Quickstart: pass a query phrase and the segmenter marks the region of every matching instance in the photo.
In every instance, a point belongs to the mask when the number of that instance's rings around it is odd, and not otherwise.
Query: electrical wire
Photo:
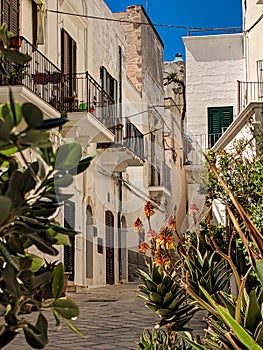
[[[148,26],[161,27],[173,29],[185,29],[195,31],[235,31],[242,30],[242,27],[240,26],[212,28],[198,27],[185,26],[181,25],[177,25],[158,23],[140,22],[122,19],[118,19],[109,17],[105,17],[90,15],[79,14],[68,12],[49,9],[45,11],[52,13],[65,15],[78,17],[90,19],[108,21],[112,22],[123,23],[139,25],[144,25]]]

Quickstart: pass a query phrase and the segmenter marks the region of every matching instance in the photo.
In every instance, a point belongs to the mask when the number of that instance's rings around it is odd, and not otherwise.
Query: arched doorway
[[[88,205],[86,209],[86,277],[89,278],[93,278],[93,216],[92,209],[90,205]]]
[[[106,246],[106,283],[109,284],[114,284],[114,217],[111,211],[106,211],[105,214],[105,226]]]

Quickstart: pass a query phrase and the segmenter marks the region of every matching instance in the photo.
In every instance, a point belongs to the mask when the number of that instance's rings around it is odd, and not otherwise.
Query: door
[[[73,281],[74,279],[75,271],[74,267],[75,261],[75,239],[74,235],[69,237],[71,245],[72,246],[64,246],[64,260],[65,272],[71,272],[71,275],[69,276],[69,280]],[[70,229],[75,230],[75,203],[70,201],[64,204],[64,227]]]
[[[111,211],[106,211],[105,216],[105,225],[106,245],[106,283],[109,284],[114,284],[114,217]]]
[[[63,73],[64,73],[66,77],[65,82],[63,88],[63,102],[67,111],[71,112],[76,111],[77,95],[77,78],[76,69],[77,61],[76,63],[77,57],[77,44],[69,34],[62,28],[61,37],[61,69]]]
[[[93,278],[93,220],[92,209],[90,205],[88,205],[86,211],[86,277],[89,278]]]

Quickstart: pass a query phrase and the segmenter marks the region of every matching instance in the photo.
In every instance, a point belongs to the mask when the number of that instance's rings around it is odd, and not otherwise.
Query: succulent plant
[[[188,330],[189,329],[186,325],[198,309],[195,303],[190,299],[186,293],[173,278],[175,274],[174,272],[172,276],[170,276],[159,267],[153,264],[149,268],[148,273],[139,269],[138,274],[142,283],[139,286],[139,291],[144,294],[139,296],[146,300],[146,306],[155,312],[159,317],[157,323],[161,326],[167,325],[171,330],[178,331]]]

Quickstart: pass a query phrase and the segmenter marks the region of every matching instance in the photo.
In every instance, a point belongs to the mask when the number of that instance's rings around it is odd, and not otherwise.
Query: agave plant
[[[138,271],[139,276],[142,283],[139,286],[139,291],[143,293],[143,294],[139,296],[146,300],[146,306],[155,312],[159,317],[157,323],[161,326],[167,325],[172,331],[181,331],[188,330],[187,324],[199,308],[195,305],[197,304],[190,300],[186,293],[175,280],[175,272],[170,276],[158,266],[151,264],[147,273],[141,270]]]

